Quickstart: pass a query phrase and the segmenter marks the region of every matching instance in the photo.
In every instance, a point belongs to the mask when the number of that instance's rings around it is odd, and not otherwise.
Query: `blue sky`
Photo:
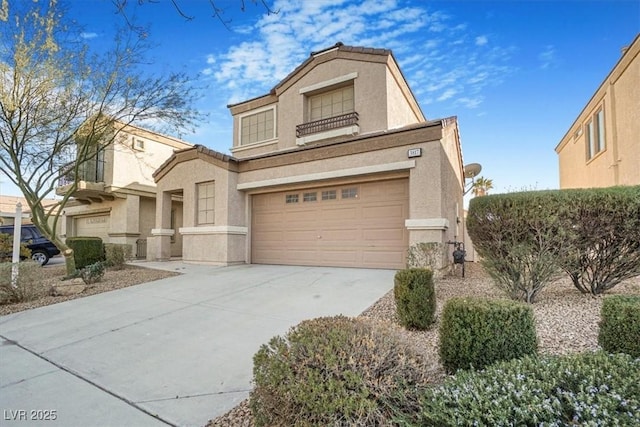
[[[141,5],[130,0],[129,13],[138,15],[139,22],[151,24],[150,41],[158,46],[152,52],[157,67],[195,72],[209,88],[197,107],[209,114],[209,119],[193,134],[175,135],[227,154],[232,144],[232,123],[227,104],[255,97],[266,93],[311,53],[340,42],[350,45],[391,49],[428,119],[458,116],[465,163],[482,163],[484,177],[493,179],[495,193],[533,189],[558,188],[558,162],[554,149],[588,100],[621,56],[621,47],[629,44],[640,31],[640,0],[616,0],[596,1],[576,0],[536,1],[268,0],[276,15],[267,16],[263,7],[246,0],[246,11],[240,11],[241,0],[216,0],[227,26],[212,16],[209,0],[177,0],[183,11],[194,18],[188,21],[179,16],[169,0],[159,0]],[[70,13],[85,27],[87,42],[96,46],[110,42],[114,26],[121,19],[110,0],[71,0]],[[3,183],[2,194],[17,194]]]

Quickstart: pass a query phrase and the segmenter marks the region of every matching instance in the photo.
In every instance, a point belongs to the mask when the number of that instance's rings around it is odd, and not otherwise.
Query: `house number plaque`
[[[423,149],[419,148],[408,149],[408,158],[419,157],[422,155],[422,150]]]

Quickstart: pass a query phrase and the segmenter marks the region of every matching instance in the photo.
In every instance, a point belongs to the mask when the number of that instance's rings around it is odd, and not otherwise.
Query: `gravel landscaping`
[[[145,268],[127,264],[123,269],[119,270],[107,269],[103,278],[101,281],[91,285],[83,292],[79,294],[70,296],[52,296],[48,295],[49,288],[55,283],[60,282],[66,273],[64,264],[42,268],[43,278],[38,284],[44,296],[33,300],[19,303],[0,305],[0,316],[70,300],[135,285],[174,276],[180,273],[168,271]]]
[[[597,349],[598,324],[602,298],[581,294],[567,278],[551,284],[541,292],[533,306],[536,322],[540,354],[559,355],[583,352]],[[469,263],[466,268],[466,278],[446,277],[436,281],[437,313],[437,324],[428,331],[404,331],[408,339],[412,342],[431,360],[438,361],[438,335],[439,317],[445,301],[453,297],[470,297],[507,298],[492,283],[479,264]],[[249,427],[254,425],[248,406],[248,401],[244,401],[228,413],[209,422],[206,427],[221,426],[236,426]],[[392,290],[363,312],[363,316],[398,324]],[[640,294],[640,277],[636,277],[622,283],[605,294]],[[440,378],[444,379],[446,374],[440,365],[439,370]]]
[[[544,289],[533,306],[536,322],[540,354],[559,355],[595,350],[598,348],[597,339],[602,297],[594,297],[580,293],[567,278],[556,282]],[[469,263],[466,268],[466,278],[454,277],[444,277],[435,282],[437,302],[436,325],[427,331],[402,330],[409,340],[432,361],[437,365],[438,378],[444,379],[446,374],[438,362],[438,330],[440,313],[446,300],[455,297],[468,297],[507,298],[493,284],[479,264]],[[179,274],[175,272],[145,268],[127,264],[123,270],[107,270],[102,281],[92,285],[84,292],[78,295],[53,297],[46,295],[31,301],[14,304],[0,305],[0,316],[96,294],[169,277]],[[229,412],[209,422],[206,427],[221,426],[254,426],[246,400]],[[362,316],[398,324],[392,290],[361,314]],[[60,281],[65,275],[64,265],[48,267],[42,270],[45,276],[39,284],[43,290],[48,290],[52,284]],[[617,286],[605,294],[640,294],[640,275]]]

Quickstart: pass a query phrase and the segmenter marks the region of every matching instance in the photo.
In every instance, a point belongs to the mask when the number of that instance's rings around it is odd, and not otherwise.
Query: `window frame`
[[[277,105],[273,104],[268,106],[249,111],[245,113],[238,116],[238,147],[244,147],[262,143],[270,141],[277,139]],[[265,135],[265,139],[258,139],[255,141],[243,143],[243,122],[244,120],[256,115],[268,112],[268,111],[272,111],[273,117],[273,127],[271,135]]]
[[[336,87],[330,87],[320,91],[307,94],[306,97],[306,107],[307,123],[339,116],[346,114],[355,112],[355,85],[353,81],[349,81]],[[341,103],[341,108],[340,112],[336,112],[333,107],[338,104],[332,102],[330,103],[331,109],[331,113],[328,115],[323,114],[323,97],[332,96],[339,92],[343,92],[347,89],[351,89],[350,107],[347,112],[344,108],[345,101],[343,96]],[[320,114],[318,117],[314,117],[314,107],[312,106],[313,102],[318,99],[320,100]]]
[[[606,118],[604,106],[600,104],[588,118],[584,124],[585,146],[585,153],[587,162],[591,161],[605,151],[607,146],[606,141]]]
[[[200,226],[213,225],[215,224],[215,197],[216,193],[215,188],[215,180],[211,180],[213,181],[208,181],[196,183],[196,200],[197,204],[196,209],[196,225]],[[211,185],[213,190],[213,194],[208,197],[201,197],[201,191],[204,186],[208,186]],[[211,208],[207,205],[203,210],[202,205],[203,200],[206,201],[211,200]],[[202,221],[202,216],[203,212],[205,215],[204,221]],[[211,221],[209,221],[209,212],[211,215]]]

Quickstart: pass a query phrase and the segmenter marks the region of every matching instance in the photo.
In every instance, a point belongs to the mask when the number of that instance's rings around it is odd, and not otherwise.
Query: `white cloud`
[[[357,2],[344,0],[276,0],[271,8],[279,14],[262,16],[253,26],[243,26],[244,41],[206,58],[203,74],[213,76],[222,90],[226,90],[229,102],[237,102],[267,93],[276,84],[309,56],[311,52],[329,47],[340,41],[349,45],[392,49],[419,102],[424,105],[430,104],[429,116],[438,115],[437,103],[466,108],[477,108],[483,101],[482,93],[489,85],[499,83],[511,70],[507,64],[511,51],[500,47],[494,39],[489,47],[488,36],[474,33],[467,23],[457,22],[455,17],[431,8],[429,3],[417,3],[417,7],[402,0],[366,0]]]
[[[488,42],[488,37],[484,35],[483,35],[475,38],[475,42],[476,46],[483,46],[487,44]]]
[[[86,39],[92,39],[98,37],[98,34],[94,32],[82,32],[80,35],[81,38]]]
[[[452,88],[445,90],[443,94],[439,97],[438,96],[437,101],[444,101],[449,99],[453,97],[458,92],[454,89],[450,89]]]
[[[547,69],[555,65],[556,61],[556,53],[554,45],[549,45],[538,55],[538,59],[540,62],[540,69]]]

